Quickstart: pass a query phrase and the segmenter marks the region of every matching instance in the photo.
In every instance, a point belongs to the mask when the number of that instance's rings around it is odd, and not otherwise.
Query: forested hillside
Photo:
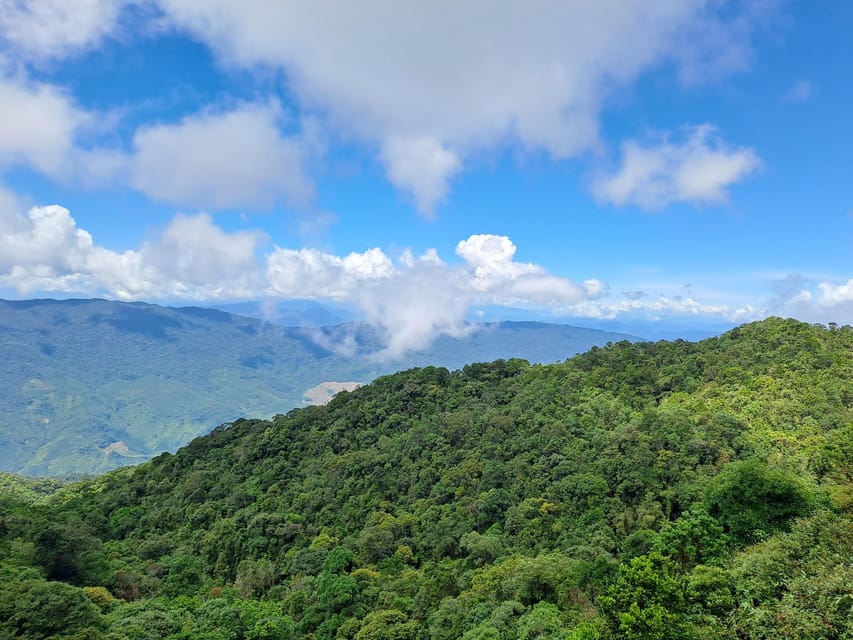
[[[97,300],[0,301],[0,437],[0,471],[39,475],[100,472],[145,461],[164,451],[173,451],[223,422],[244,416],[267,417],[307,404],[304,394],[314,386],[328,381],[366,383],[381,374],[428,363],[457,368],[472,362],[520,356],[534,362],[557,362],[584,350],[631,336],[569,326],[534,323],[502,323],[472,326],[471,334],[459,338],[441,337],[426,351],[403,354],[396,360],[380,360],[370,356],[383,347],[382,336],[362,325],[350,324],[319,329],[289,328],[215,310],[191,307],[174,309],[155,305]]]
[[[381,378],[322,407],[309,407],[267,420],[242,420],[223,426],[175,453],[55,491],[48,499],[22,494],[0,499],[0,638],[220,639],[413,640],[816,638],[853,639],[853,330],[771,318],[702,342],[619,343],[590,351],[557,365],[531,365],[519,359],[467,366],[459,371],[424,367]]]

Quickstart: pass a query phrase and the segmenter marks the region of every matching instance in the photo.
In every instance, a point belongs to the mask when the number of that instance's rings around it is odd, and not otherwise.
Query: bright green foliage
[[[117,600],[105,587],[99,586],[91,586],[87,587],[83,587],[83,591],[87,598],[94,604],[95,604],[102,613],[106,613],[116,604]]]
[[[396,610],[379,610],[368,614],[358,632],[354,636],[355,640],[415,640],[418,627],[417,622],[409,620],[403,612]]]
[[[694,513],[686,512],[673,522],[663,527],[654,544],[656,548],[679,563],[682,571],[686,571],[699,564],[722,562],[727,555],[728,539],[718,521],[705,513],[698,510]]]
[[[146,601],[127,604],[120,609],[113,610],[108,618],[108,630],[112,638],[134,640],[156,640],[169,637],[178,632],[189,617],[184,611],[179,612],[166,606],[166,602],[159,600]]]
[[[706,501],[710,512],[718,518],[735,540],[744,543],[754,542],[762,539],[768,534],[784,528],[794,517],[803,516],[809,513],[813,507],[813,502],[804,483],[790,473],[768,468],[755,460],[732,463],[712,482],[708,490]]]
[[[853,482],[848,455],[853,409],[853,332],[770,318],[701,343],[619,344],[589,351],[560,365],[531,366],[521,360],[473,365],[456,372],[430,367],[388,376],[330,403],[266,420],[239,420],[143,465],[63,488],[42,505],[0,498],[0,576],[5,584],[50,584],[48,576],[82,586],[107,588],[117,599],[79,630],[104,628],[109,640],[225,638],[473,640],[675,638],[818,638],[850,640],[851,499]],[[40,608],[25,606],[17,624],[40,624]],[[78,595],[91,606],[82,588],[60,585]]]
[[[164,595],[174,597],[184,594],[194,595],[198,592],[202,584],[204,572],[202,562],[198,558],[182,555],[171,559],[168,564],[168,571],[161,583],[161,590]]]
[[[0,472],[0,496],[11,496],[18,500],[29,502],[37,502],[42,500],[59,490],[63,483],[57,479],[51,478],[34,478],[18,476],[8,473]]]
[[[686,580],[675,562],[657,552],[632,559],[629,564],[621,566],[617,580],[600,599],[603,612],[618,636],[631,640],[663,640],[673,637],[683,638],[688,637],[688,626],[684,617],[686,606]]]
[[[39,640],[60,634],[71,633],[90,627],[97,628],[101,626],[101,619],[98,609],[81,590],[59,582],[31,580],[16,581],[0,585],[0,637]]]
[[[517,636],[519,640],[560,640],[565,637],[565,631],[563,627],[559,609],[553,604],[541,602],[532,607],[529,611],[519,618],[517,626]]]
[[[850,562],[853,557],[853,520],[823,511],[811,518],[795,522],[790,531],[746,550],[733,559],[731,572],[738,605],[734,613],[734,626],[745,638],[804,638],[853,639],[853,567]]]

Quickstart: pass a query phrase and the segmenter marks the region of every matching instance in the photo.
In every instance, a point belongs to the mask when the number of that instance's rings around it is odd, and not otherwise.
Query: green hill
[[[548,367],[515,360],[468,366],[456,372],[430,367],[386,376],[330,402],[266,420],[241,420],[221,427],[177,452],[64,489],[39,502],[0,501],[0,637],[43,638],[290,638],[376,640],[759,638],[851,638],[853,619],[853,331],[769,318],[700,343],[617,343]]]
[[[0,404],[0,470],[36,475],[98,472],[143,461],[161,452],[172,451],[219,424],[245,416],[268,417],[306,404],[304,393],[321,382],[368,382],[380,374],[423,364],[437,364],[455,369],[471,362],[514,357],[554,363],[591,347],[631,336],[566,326],[531,323],[506,323],[481,326],[463,339],[439,338],[428,351],[412,353],[397,361],[377,361],[370,353],[381,347],[379,336],[364,326],[348,325],[319,329],[286,328],[210,309],[192,308],[173,309],[154,305],[93,300],[54,300],[0,301]],[[331,350],[346,337],[357,348],[350,357]]]

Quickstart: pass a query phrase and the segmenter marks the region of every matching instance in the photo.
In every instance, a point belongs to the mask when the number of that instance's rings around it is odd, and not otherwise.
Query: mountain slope
[[[305,404],[303,393],[322,382],[367,382],[381,374],[418,364],[438,364],[455,368],[470,362],[515,357],[545,362],[562,360],[590,347],[630,336],[555,325],[509,323],[482,327],[464,339],[441,338],[428,352],[410,354],[401,360],[382,362],[368,356],[378,345],[378,337],[354,324],[324,330],[287,328],[210,309],[190,308],[174,309],[139,303],[122,303],[99,300],[0,301],[0,401],[5,409],[0,418],[0,470],[39,475],[100,471],[142,461],[162,451],[173,450],[219,424],[244,416],[271,416]],[[355,335],[365,338],[359,352],[349,357],[335,351],[336,336]]]
[[[81,585],[104,585],[131,604],[114,603],[85,622],[122,638],[145,637],[132,629],[162,623],[159,637],[367,639],[682,638],[846,637],[853,620],[849,589],[853,575],[853,491],[853,328],[828,329],[771,318],[701,343],[622,343],[588,352],[559,365],[531,366],[516,360],[474,365],[457,372],[430,367],[387,376],[322,406],[295,411],[270,421],[243,420],[195,440],[178,452],[59,491],[51,504],[35,508],[0,502],[0,557],[11,577],[0,596],[35,620],[42,616],[29,593],[44,586],[22,567],[35,566],[45,577]]]

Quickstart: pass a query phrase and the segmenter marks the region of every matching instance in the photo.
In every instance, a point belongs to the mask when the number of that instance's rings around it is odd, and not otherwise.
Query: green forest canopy
[[[240,420],[217,429],[174,454],[58,490],[46,499],[24,493],[0,499],[0,638],[294,638],[376,640],[759,638],[853,639],[853,330],[773,318],[700,342],[617,343],[547,367],[514,360],[472,365],[455,372],[429,367],[386,376],[352,393],[342,393],[326,406],[298,410],[271,420]]]

